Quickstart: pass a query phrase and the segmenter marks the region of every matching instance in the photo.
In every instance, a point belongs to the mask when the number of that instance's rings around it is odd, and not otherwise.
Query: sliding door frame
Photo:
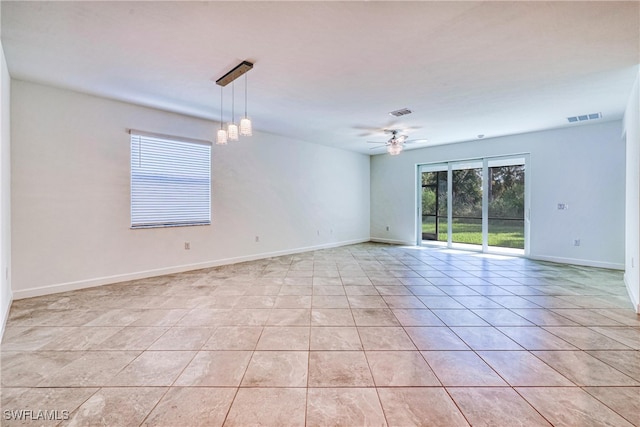
[[[486,253],[512,253],[518,255],[528,256],[530,252],[530,233],[531,213],[530,209],[531,163],[529,153],[516,153],[507,155],[453,160],[441,162],[421,164],[416,164],[417,185],[416,198],[417,202],[416,231],[417,246],[428,245],[422,238],[422,172],[432,172],[447,171],[447,243],[439,241],[432,243],[456,249],[456,244],[452,242],[453,214],[453,183],[452,174],[455,164],[477,162],[482,162],[482,245],[477,245],[477,250]],[[513,165],[524,164],[525,169],[524,202],[524,248],[523,253],[518,250],[512,250],[493,247],[488,245],[489,227],[489,164],[496,162],[508,162],[513,159]]]

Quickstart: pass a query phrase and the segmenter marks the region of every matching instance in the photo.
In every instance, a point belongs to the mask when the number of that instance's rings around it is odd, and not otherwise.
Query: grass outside
[[[492,246],[509,248],[524,249],[524,228],[523,221],[514,221],[490,220],[489,224],[488,245]],[[453,221],[452,240],[455,243],[482,244],[482,226],[479,220],[457,219]],[[440,222],[438,240],[446,242],[448,230],[446,222]],[[428,233],[435,234],[435,222],[432,220],[431,222],[423,223],[422,228],[423,233]]]

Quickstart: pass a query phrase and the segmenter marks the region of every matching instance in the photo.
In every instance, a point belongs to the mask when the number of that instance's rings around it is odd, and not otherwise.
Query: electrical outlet
[[[575,245],[573,246],[580,246],[581,242],[580,239],[575,239],[573,244]]]
[[[255,241],[256,243],[260,241],[260,240],[259,236],[255,236]]]
[[[190,250],[190,242],[185,242],[184,245],[184,249],[186,250]]]
[[[387,224],[386,229],[386,231],[390,231],[390,228]]]
[[[558,203],[557,205],[557,209],[560,210],[568,210],[569,207],[568,204],[564,203]]]

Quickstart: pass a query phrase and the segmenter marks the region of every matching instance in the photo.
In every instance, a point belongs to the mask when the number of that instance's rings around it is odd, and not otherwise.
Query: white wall
[[[0,175],[1,179],[0,190],[0,304],[0,338],[1,340],[12,299],[11,282],[11,187],[11,155],[10,132],[10,78],[1,42],[0,44]]]
[[[130,230],[129,169],[129,128],[172,135],[211,140],[217,127],[216,123],[36,84],[12,80],[12,143],[13,283],[14,297],[18,298],[140,277],[343,244],[369,240],[369,156],[254,132],[253,137],[225,146],[212,146],[212,226]],[[188,240],[192,250],[183,249]]]
[[[527,179],[531,189],[530,258],[622,269],[624,264],[625,149],[621,136],[621,121],[614,121],[532,133],[406,151],[397,156],[379,155],[371,158],[371,235],[373,240],[412,244],[416,242],[416,165],[446,161],[513,154],[530,153],[530,166],[527,171]],[[568,203],[569,210],[557,211],[557,203]],[[574,239],[581,239],[581,246],[573,246]]]
[[[640,115],[640,73],[629,98],[624,118],[624,128],[626,143],[626,190],[625,223],[626,227],[625,240],[625,282],[632,301],[637,312],[640,313],[640,269],[638,265],[640,261],[640,230],[639,226],[640,220],[640,127],[639,119]]]

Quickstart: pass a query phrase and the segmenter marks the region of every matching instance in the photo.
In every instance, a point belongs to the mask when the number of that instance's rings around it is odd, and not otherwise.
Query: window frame
[[[211,165],[212,143],[208,141],[160,134],[129,129],[130,141],[130,229],[164,228],[211,225]],[[153,148],[155,143],[155,151],[147,151],[148,156],[147,168],[142,167],[144,158],[141,150]],[[181,155],[168,157],[176,153]],[[190,211],[190,206],[196,210]]]

